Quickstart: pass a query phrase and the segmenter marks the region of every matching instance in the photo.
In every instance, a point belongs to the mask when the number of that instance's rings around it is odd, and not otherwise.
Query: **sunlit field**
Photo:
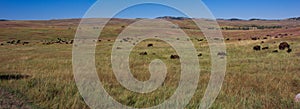
[[[227,109],[252,108],[281,108],[285,109],[300,108],[300,103],[293,102],[296,94],[300,93],[300,68],[299,64],[300,60],[300,21],[294,20],[268,21],[238,21],[218,20],[223,33],[227,51],[226,53],[227,65],[226,74],[221,91],[211,108],[216,109],[223,108]],[[1,87],[24,101],[34,108],[89,108],[85,103],[80,94],[76,86],[72,69],[72,54],[73,40],[80,19],[73,19],[71,20],[33,21],[0,21],[0,84]],[[111,57],[112,48],[118,34],[125,28],[137,19],[112,19],[104,30],[97,43],[95,58],[98,75],[106,90],[111,96],[119,102],[125,105],[137,108],[142,108],[151,107],[162,103],[172,96],[178,86],[181,71],[179,59],[171,59],[170,56],[178,53],[167,43],[163,41],[153,39],[145,40],[140,43],[136,43],[134,48],[130,55],[130,64],[131,71],[134,77],[141,81],[145,81],[149,79],[150,75],[148,67],[152,60],[156,59],[160,59],[167,65],[167,76],[162,86],[153,92],[145,94],[141,94],[129,91],[118,82],[112,70]],[[197,89],[192,99],[186,107],[188,109],[193,109],[198,107],[203,96],[210,78],[211,64],[210,50],[207,41],[202,33],[191,20],[187,19],[183,20],[165,19],[181,27],[189,36],[197,51],[201,70]],[[278,48],[281,42],[288,42],[292,51],[288,54],[287,49],[281,50]],[[268,49],[256,51],[252,48],[257,45],[264,47],[268,47]],[[244,27],[253,27],[254,29],[244,30],[235,29]],[[252,25],[269,27],[262,29],[257,29]],[[5,78],[5,76],[20,76],[17,78]],[[148,47],[147,44],[153,44],[153,47]],[[186,41],[188,39],[176,39]],[[236,28],[230,31],[229,28]],[[282,26],[280,27],[273,28],[275,26]],[[254,36],[258,39],[253,40]],[[14,44],[10,42],[14,40]]]

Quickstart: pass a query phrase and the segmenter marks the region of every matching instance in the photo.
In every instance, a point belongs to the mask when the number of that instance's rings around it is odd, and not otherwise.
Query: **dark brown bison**
[[[199,42],[205,40],[203,39],[197,39]]]
[[[153,44],[148,44],[147,47],[153,47]]]
[[[224,56],[228,55],[224,52],[218,52],[218,54],[216,55],[220,56]]]
[[[251,40],[258,40],[260,38],[255,37],[251,37]]]
[[[70,44],[73,44],[74,42],[74,40],[72,40],[71,39]]]
[[[289,48],[287,51],[287,53],[291,53],[292,51],[293,50]]]
[[[287,47],[289,50],[290,46],[287,42],[282,42],[281,44],[280,42],[279,49],[281,50],[285,50]]]
[[[146,52],[141,52],[140,55],[148,55],[148,53]]]
[[[116,49],[123,49],[121,47],[117,47]]]
[[[254,46],[253,49],[253,50],[257,51],[261,50],[261,46],[257,45],[258,46]]]
[[[198,56],[201,57],[202,55],[202,53],[199,53]]]
[[[181,58],[177,55],[172,55],[171,54],[170,59],[179,59]]]
[[[23,42],[23,45],[29,44],[29,42]]]
[[[271,51],[274,53],[278,53],[280,51],[276,50]]]
[[[20,44],[21,42],[21,40],[17,40],[16,44]]]
[[[270,48],[268,47],[263,47],[262,50],[266,50]]]

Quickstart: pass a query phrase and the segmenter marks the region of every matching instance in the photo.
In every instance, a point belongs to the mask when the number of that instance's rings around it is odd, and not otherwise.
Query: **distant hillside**
[[[287,20],[300,20],[300,17],[295,17],[294,18],[290,18]]]
[[[8,21],[10,20],[4,19],[0,19],[0,21]]]
[[[158,17],[155,19],[162,19],[175,20],[183,20],[190,19],[192,18],[184,17],[178,17],[168,16],[164,16],[162,17]]]

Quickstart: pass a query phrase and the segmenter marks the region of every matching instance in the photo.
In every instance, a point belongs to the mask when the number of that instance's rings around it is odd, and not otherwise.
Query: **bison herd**
[[[44,45],[58,44],[73,44],[74,40],[69,40],[69,41],[65,39],[57,38],[56,40],[46,41],[42,41]]]
[[[12,45],[26,45],[30,43],[26,41],[16,40],[10,40],[12,41],[7,41],[6,44]],[[3,43],[1,43],[0,45],[6,45]]]
[[[289,44],[286,42],[281,42],[278,47],[279,50],[286,50],[287,48],[287,53],[291,53],[292,51],[292,49],[291,49]],[[253,50],[258,51],[262,50],[266,50],[270,48],[268,47],[262,47],[259,45],[257,45],[253,47]],[[274,50],[271,52],[275,53],[280,52],[278,50]]]
[[[66,40],[59,38],[55,39],[57,40],[44,40],[40,42],[44,45],[59,44],[73,44],[74,40]],[[15,40],[9,40],[11,41],[7,41],[6,44],[2,43],[0,45],[3,45],[1,46],[6,45],[27,45],[31,43],[27,41]],[[39,43],[38,41],[37,43]]]

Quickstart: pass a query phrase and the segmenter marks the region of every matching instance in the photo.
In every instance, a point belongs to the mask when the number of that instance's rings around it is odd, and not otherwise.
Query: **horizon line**
[[[0,18],[0,21],[40,21],[57,20],[61,20],[78,19],[155,19],[167,17],[175,18],[179,18],[196,19],[212,19],[210,18],[194,18],[179,16],[160,16],[162,17],[146,18],[129,18],[121,17],[105,18],[60,18],[44,19],[14,19]],[[246,19],[248,18],[230,17],[232,18],[215,18],[215,20],[242,20],[246,21],[253,20],[286,20],[296,18],[300,18],[300,17],[294,17],[278,18],[257,18],[255,17]]]

